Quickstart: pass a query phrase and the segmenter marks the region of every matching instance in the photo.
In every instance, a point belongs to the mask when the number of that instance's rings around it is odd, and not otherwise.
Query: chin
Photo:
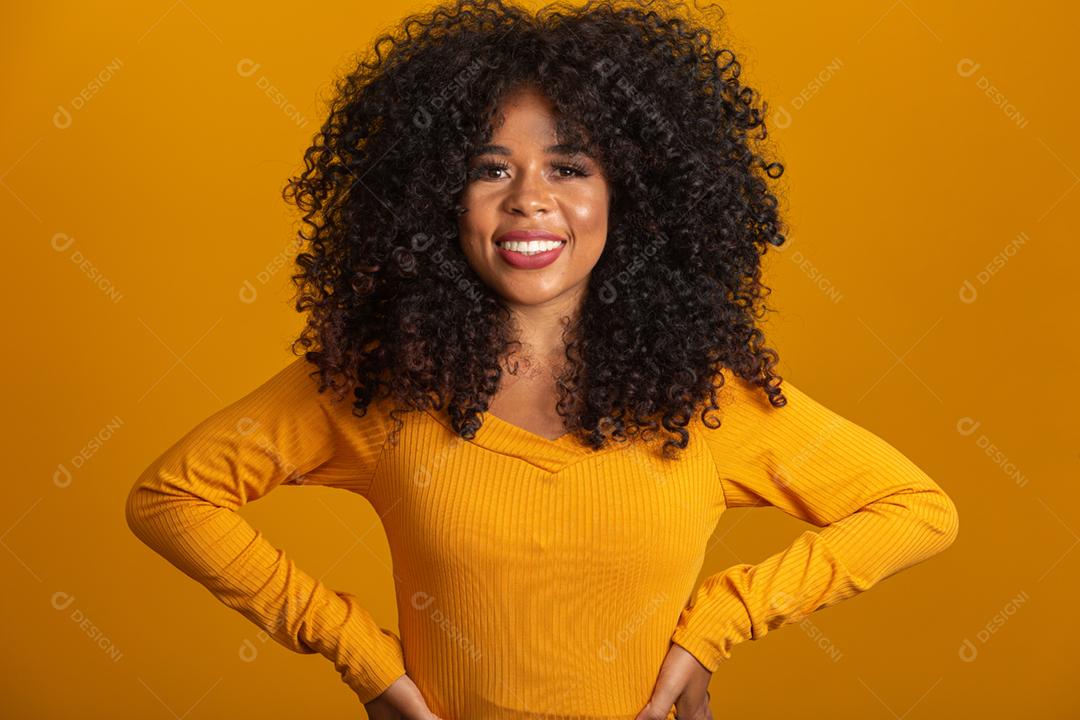
[[[532,292],[517,288],[513,289],[496,287],[497,294],[506,302],[522,306],[527,306],[540,305],[555,299],[559,293],[550,291],[540,291]]]
[[[497,294],[505,301],[523,306],[540,305],[555,300],[569,289],[565,284],[565,278],[557,276],[542,277],[543,269],[530,276],[526,276],[519,271],[509,271],[518,276],[513,278],[507,278],[505,273],[495,273],[491,280],[491,286]]]

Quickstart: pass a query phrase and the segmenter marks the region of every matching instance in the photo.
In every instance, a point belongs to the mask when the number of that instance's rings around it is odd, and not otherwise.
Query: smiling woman
[[[514,314],[517,340],[527,351],[521,360],[529,374],[519,374],[517,366],[503,365],[509,375],[489,400],[488,413],[506,417],[538,435],[556,437],[564,435],[563,418],[556,412],[558,373],[549,369],[561,367],[562,341],[556,332],[578,314],[586,298],[590,276],[604,249],[607,240],[610,190],[600,162],[581,147],[559,142],[558,120],[548,99],[534,87],[524,86],[508,93],[496,117],[492,141],[473,150],[469,159],[468,183],[460,197],[459,235],[461,248],[471,268]]]
[[[340,82],[324,128],[306,154],[306,170],[289,181],[285,196],[304,210],[310,246],[297,257],[298,310],[311,312],[298,342],[335,390],[356,388],[361,405],[388,391],[403,409],[421,409],[437,401],[461,438],[475,435],[487,412],[549,437],[568,432],[595,449],[647,433],[665,437],[664,452],[673,457],[688,444],[687,418],[707,405],[713,408],[717,370],[727,367],[754,383],[778,406],[785,400],[774,369],[778,354],[766,345],[759,323],[765,293],[760,271],[763,252],[785,240],[770,183],[783,169],[764,155],[765,119],[756,93],[741,81],[739,63],[696,18],[683,17],[685,6],[660,2],[593,2],[576,9],[556,5],[533,13],[508,3],[463,1],[403,20],[400,32],[376,40],[375,51]],[[514,232],[547,232],[562,245],[515,244]]]
[[[764,114],[732,54],[678,5],[652,0],[549,6],[534,14],[503,2],[461,1],[406,20],[340,83],[330,114],[285,192],[304,212],[296,308],[309,316],[294,346],[308,351],[264,383],[193,428],[143,471],[128,497],[127,521],[140,538],[288,649],[327,656],[374,720],[646,720],[710,718],[708,683],[736,646],[829,607],[946,548],[957,535],[958,514],[949,496],[917,466],[881,438],[831,411],[774,373],[778,353],[764,345],[761,257],[784,239],[770,183],[782,170],[756,147],[765,137]],[[400,634],[381,627],[353,594],[315,580],[235,512],[281,485],[322,485],[356,492],[372,504],[384,525],[393,559]],[[756,564],[740,563],[694,586],[715,526],[727,507],[772,506],[816,527]]]

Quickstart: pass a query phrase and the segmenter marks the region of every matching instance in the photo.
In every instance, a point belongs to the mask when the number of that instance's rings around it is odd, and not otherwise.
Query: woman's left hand
[[[662,665],[650,699],[634,720],[664,720],[668,717],[671,707],[675,706],[677,720],[714,720],[709,705],[708,685],[712,675],[693,655],[680,646],[672,643]]]

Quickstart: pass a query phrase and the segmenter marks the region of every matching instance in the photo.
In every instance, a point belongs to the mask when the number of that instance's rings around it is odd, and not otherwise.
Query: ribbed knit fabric
[[[953,501],[922,470],[881,438],[834,413],[784,380],[787,406],[773,409],[762,392],[726,371],[718,429],[708,429],[695,414],[689,446],[675,462],[658,456],[659,441],[614,444],[595,452],[570,435],[551,441],[488,413],[473,440],[460,440],[438,410],[404,413],[399,442],[390,443],[389,399],[374,402],[363,419],[352,414],[351,399],[334,403],[309,375],[315,367],[299,357],[263,384],[196,425],[142,472],[127,498],[127,523],[140,539],[288,649],[327,656],[362,703],[374,698],[407,671],[434,713],[447,720],[632,720],[649,698],[661,664],[672,640],[714,672],[731,656],[731,648],[864,591],[884,579],[947,548],[957,535],[958,515]],[[366,497],[381,517],[393,559],[400,632],[380,627],[353,594],[315,580],[234,510],[284,484],[340,487]],[[783,550],[755,564],[737,564],[695,586],[711,534],[726,507],[772,506],[822,529],[805,531]]]

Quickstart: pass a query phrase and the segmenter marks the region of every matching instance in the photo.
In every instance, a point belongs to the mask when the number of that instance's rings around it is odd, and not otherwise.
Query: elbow
[[[130,531],[137,537],[141,539],[142,535],[143,508],[145,507],[145,491],[140,482],[136,482],[129,491],[126,497],[124,508],[126,523]]]
[[[925,531],[924,535],[928,538],[934,554],[944,551],[954,543],[958,535],[959,525],[959,513],[954,500],[935,483],[926,493],[920,494],[921,502],[911,508]]]
[[[953,499],[936,483],[928,478],[924,478],[919,484],[891,497],[889,503],[904,516],[905,533],[909,537],[911,550],[919,557],[926,558],[944,551],[954,543],[958,535],[959,527],[959,512]]]
[[[959,527],[959,514],[955,503],[950,496],[942,492],[943,519],[942,524],[942,532],[943,536],[942,549],[950,547],[957,538]]]
[[[125,500],[124,509],[126,524],[131,532],[144,543],[148,543],[149,531],[149,524],[155,511],[155,500],[160,499],[160,495],[151,488],[149,470],[143,472],[136,480],[130,489]]]

